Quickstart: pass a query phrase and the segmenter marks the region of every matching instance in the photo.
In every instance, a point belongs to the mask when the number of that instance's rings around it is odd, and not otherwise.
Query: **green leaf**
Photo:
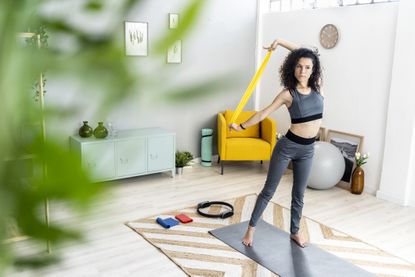
[[[92,11],[99,11],[103,9],[103,5],[101,1],[95,0],[91,0],[87,2],[84,7],[85,7],[85,9]]]
[[[215,94],[220,93],[234,87],[235,85],[234,83],[236,79],[234,75],[229,74],[218,78],[214,78],[206,80],[205,81],[191,84],[187,84],[179,87],[170,87],[168,92],[167,92],[162,96],[165,101],[174,102],[178,102],[183,103],[185,102],[197,100],[201,98],[211,96]]]

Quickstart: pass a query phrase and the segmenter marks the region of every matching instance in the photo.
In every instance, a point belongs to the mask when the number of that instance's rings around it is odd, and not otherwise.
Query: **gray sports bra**
[[[291,123],[300,123],[312,121],[317,119],[321,119],[323,115],[324,103],[324,98],[317,92],[313,90],[308,94],[306,95],[300,93],[296,90],[290,92],[293,98],[291,106],[288,108],[291,118]]]

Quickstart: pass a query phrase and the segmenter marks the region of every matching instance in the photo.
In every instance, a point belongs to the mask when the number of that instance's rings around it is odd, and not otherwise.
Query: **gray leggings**
[[[306,188],[308,179],[311,169],[314,152],[314,143],[306,145],[294,142],[286,137],[282,137],[277,143],[273,151],[269,167],[267,178],[264,187],[258,197],[248,225],[255,227],[257,223],[268,203],[273,196],[279,183],[281,178],[285,171],[291,159],[292,160],[293,170],[293,182],[291,208],[291,219],[290,230],[291,234],[297,234],[299,230],[300,221],[302,213],[304,192]]]

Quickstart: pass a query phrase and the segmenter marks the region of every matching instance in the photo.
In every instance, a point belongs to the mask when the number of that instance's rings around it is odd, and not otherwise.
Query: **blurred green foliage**
[[[81,212],[87,210],[91,203],[106,191],[102,183],[91,183],[88,172],[84,172],[77,158],[70,154],[68,147],[61,146],[58,142],[61,138],[45,136],[42,127],[42,122],[49,119],[73,116],[78,111],[73,107],[62,108],[50,106],[40,108],[40,97],[40,85],[47,85],[44,77],[51,73],[55,76],[66,76],[77,79],[86,87],[97,87],[102,94],[100,107],[108,113],[120,102],[133,93],[141,93],[137,89],[147,84],[141,81],[157,77],[143,76],[129,65],[129,61],[124,52],[123,44],[117,43],[116,30],[123,22],[126,14],[135,5],[140,5],[139,1],[129,0],[119,1],[119,9],[115,9],[113,13],[117,25],[110,30],[94,36],[74,25],[64,18],[40,16],[40,7],[52,1],[29,0],[1,0],[0,5],[0,91],[1,95],[0,108],[2,115],[0,119],[0,156],[2,160],[0,170],[0,276],[9,265],[20,265],[43,266],[58,259],[47,255],[34,257],[18,256],[12,251],[11,244],[4,242],[11,236],[10,229],[17,230],[18,234],[39,242],[39,253],[45,252],[47,240],[54,244],[69,239],[77,239],[82,236],[78,230],[70,230],[52,221],[50,227],[46,224],[44,214],[45,200],[61,201]],[[182,19],[179,28],[169,32],[156,43],[156,55],[164,56],[169,46],[178,38],[188,34],[198,15],[205,1],[189,0],[189,5],[181,14]],[[217,85],[207,82],[183,89],[177,88],[177,93],[170,97],[177,100],[191,99],[192,93],[217,89]],[[48,34],[69,36],[78,46],[72,51],[48,47]],[[98,13],[106,11],[106,1],[85,1],[83,11]],[[40,36],[40,49],[37,36],[30,38],[24,43],[16,36],[22,32],[34,32]]]

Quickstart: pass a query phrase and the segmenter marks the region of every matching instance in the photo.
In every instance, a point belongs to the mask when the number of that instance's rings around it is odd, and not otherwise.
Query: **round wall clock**
[[[332,24],[326,24],[321,28],[320,35],[320,42],[323,47],[327,49],[330,49],[334,47],[337,43],[339,39],[339,32],[336,26]]]

